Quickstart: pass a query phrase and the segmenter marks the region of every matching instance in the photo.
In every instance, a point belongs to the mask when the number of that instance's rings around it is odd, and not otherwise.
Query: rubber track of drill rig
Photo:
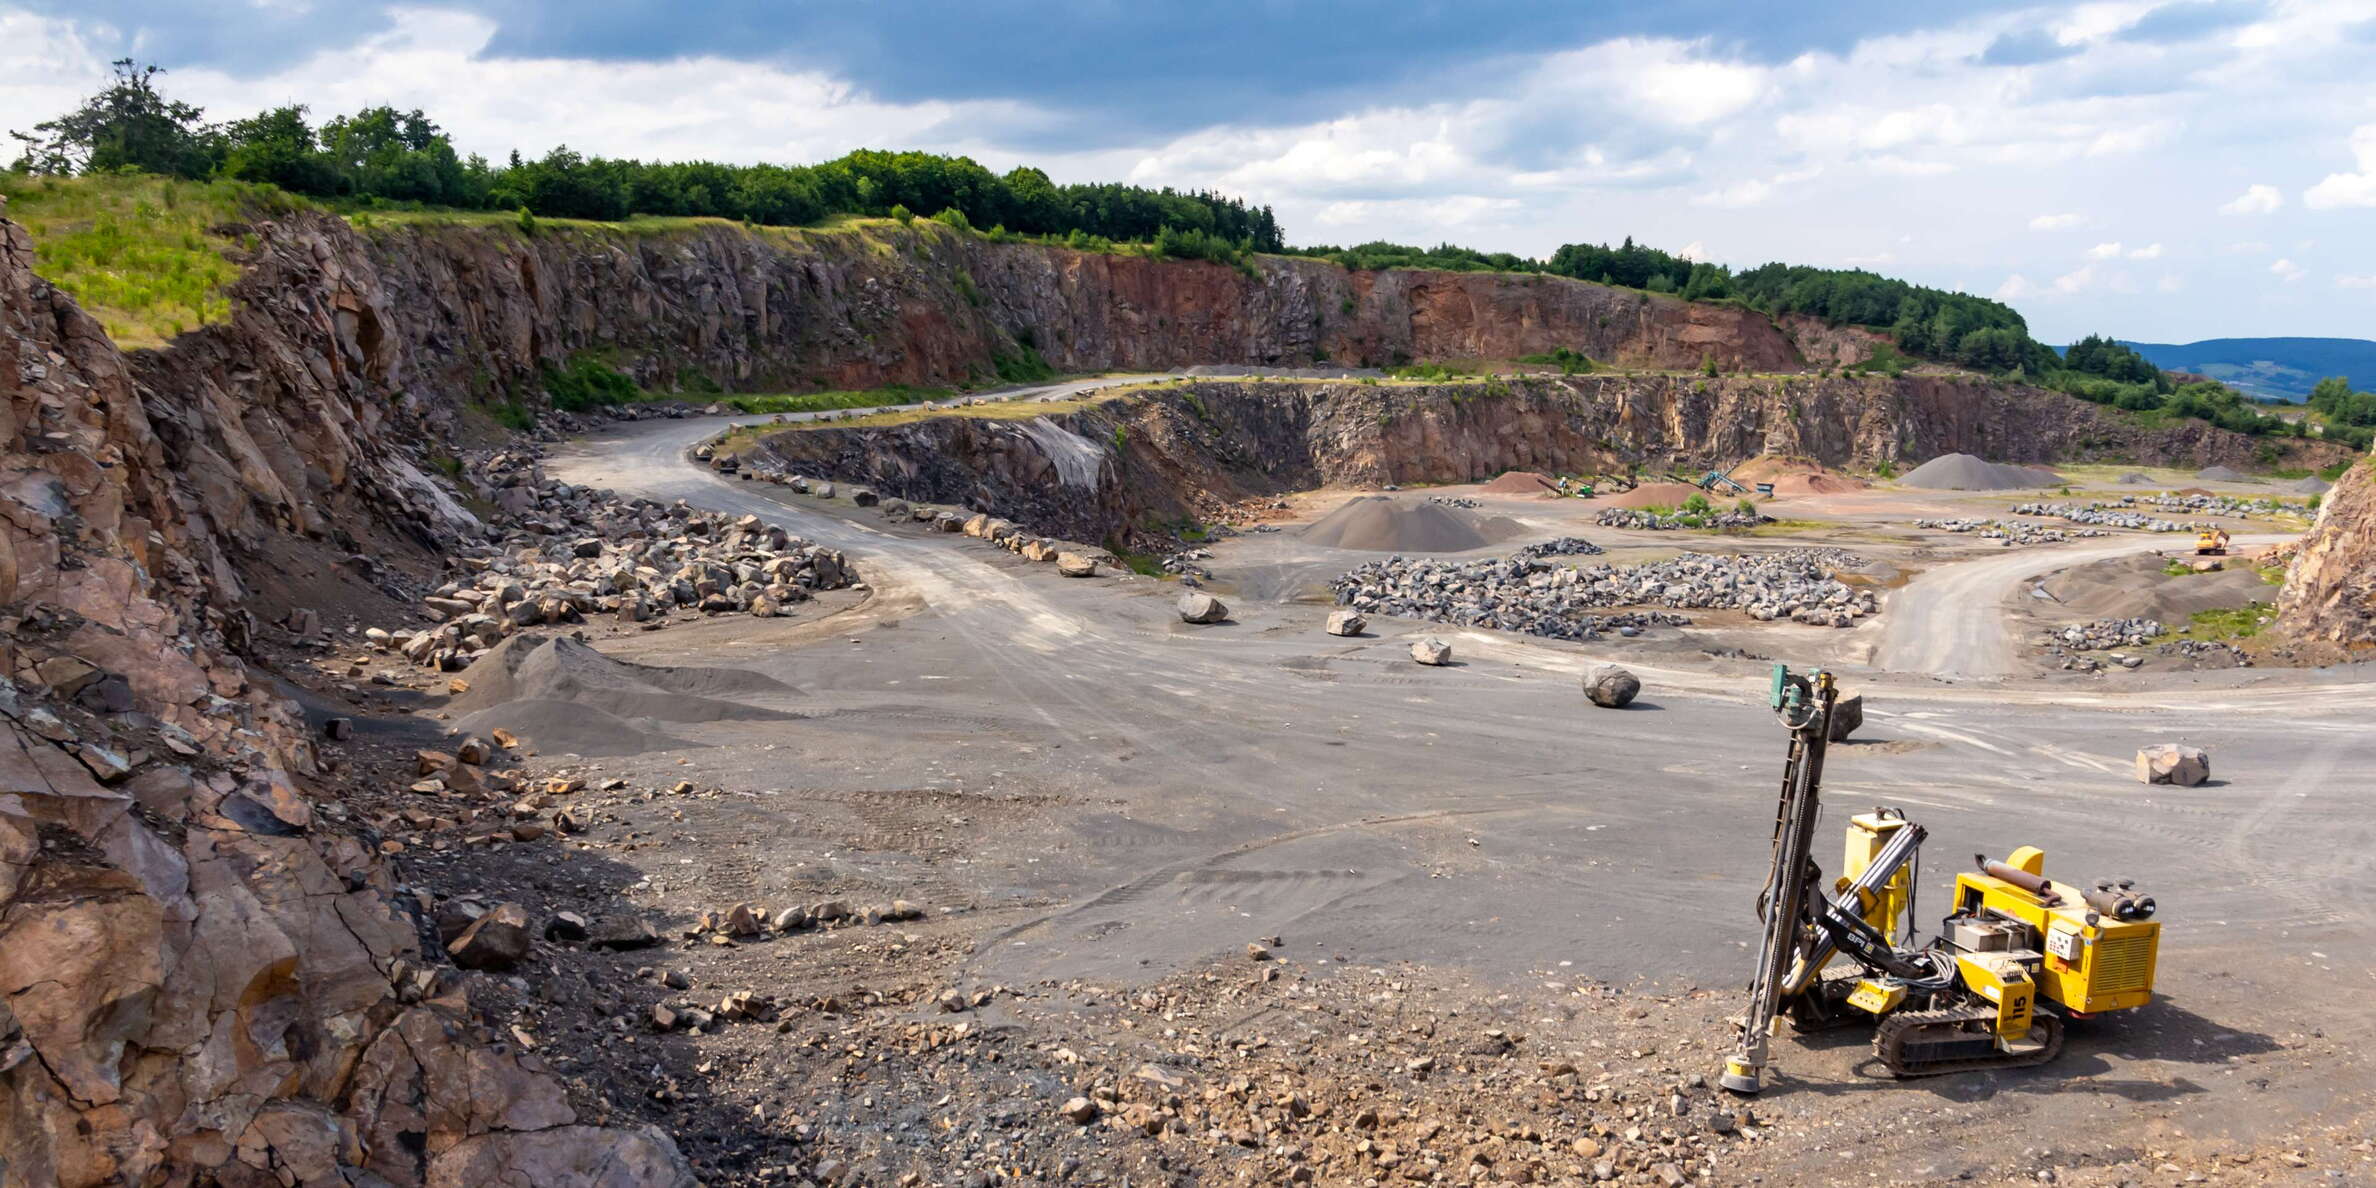
[[[1964,1030],[1964,1024],[1993,1025],[1998,1012],[1992,1004],[1913,1012],[1903,1011],[1884,1016],[1878,1023],[1874,1038],[1875,1053],[1890,1073],[1897,1078],[1914,1078],[1977,1070],[2025,1067],[2046,1063],[2059,1055],[2065,1041],[2062,1020],[2042,1012],[2033,1017],[2032,1028],[2047,1031],[2043,1046],[2031,1053],[1997,1053],[1991,1056],[1936,1061],[1910,1066],[1905,1058],[1905,1046],[1935,1029],[1947,1033],[1943,1038],[1968,1040],[1980,1038],[1981,1033]]]

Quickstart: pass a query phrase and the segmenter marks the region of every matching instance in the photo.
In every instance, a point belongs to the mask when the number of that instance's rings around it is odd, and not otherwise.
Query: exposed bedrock
[[[2299,639],[2361,652],[2376,646],[2376,456],[2352,465],[2324,496],[2318,520],[2301,544],[2279,602],[2279,626]]]
[[[1697,377],[1592,375],[1425,385],[1211,380],[1164,384],[1075,411],[1029,420],[950,416],[891,426],[802,428],[769,435],[762,446],[774,463],[792,472],[871,485],[903,499],[960,504],[1017,520],[1041,533],[1098,541],[1150,539],[1166,527],[1208,518],[1237,500],[1323,486],[1477,482],[1509,469],[1595,474],[1638,462],[1687,469],[1728,466],[1764,452],[1805,456],[1834,467],[1867,467],[1961,451],[2020,463],[2103,458],[2191,466],[2221,459],[2250,463],[2259,440],[2195,424],[2148,430],[2086,402],[2028,387],[1946,378]],[[2330,448],[2307,443],[2305,458]]]

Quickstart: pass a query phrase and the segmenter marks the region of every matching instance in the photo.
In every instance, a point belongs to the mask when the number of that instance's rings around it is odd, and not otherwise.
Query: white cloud
[[[2084,222],[2083,216],[2076,213],[2054,213],[2035,216],[2028,223],[2029,230],[2048,231],[2074,229]]]
[[[1693,261],[1705,261],[1710,258],[1703,242],[1698,240],[1693,240],[1676,253],[1680,258]]]
[[[2269,271],[2288,283],[2299,281],[2306,274],[2306,270],[2288,258],[2281,258],[2269,265]]]
[[[2376,289],[2376,274],[2338,274],[2335,278],[2335,283],[2338,287],[2358,289]]]
[[[2376,123],[2356,128],[2350,138],[2350,145],[2357,164],[2357,172],[2330,174],[2303,194],[2303,204],[2310,209],[2376,206]]]
[[[2096,266],[2088,264],[2056,278],[2052,283],[2051,290],[2054,294],[2064,296],[2074,295],[2085,291],[2095,283],[2097,278]]]
[[[2035,295],[2037,291],[2024,275],[2016,273],[2007,277],[1994,292],[1995,299],[2002,301],[2014,301]]]
[[[2128,258],[2138,260],[2152,260],[2161,258],[2164,253],[2164,248],[2161,243],[2158,242],[2127,251]]]
[[[2122,254],[2123,246],[2120,242],[2107,242],[2097,244],[2086,252],[2086,259],[2097,260],[2115,258]]]
[[[2220,213],[2235,215],[2255,215],[2272,213],[2284,205],[2283,197],[2276,187],[2265,184],[2254,184],[2235,199],[2221,206]]]

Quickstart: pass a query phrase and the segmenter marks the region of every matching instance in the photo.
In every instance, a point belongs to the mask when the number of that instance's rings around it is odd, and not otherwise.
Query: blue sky
[[[397,6],[305,0],[167,4],[114,0],[0,0],[0,127],[26,127],[93,89],[110,58],[130,54],[168,66],[168,88],[223,118],[294,100],[325,114],[382,102],[426,108],[468,149],[493,155],[565,142],[586,152],[802,162],[866,145],[968,153],[996,168],[1036,163],[1058,178],[1217,188],[1275,205],[1295,242],[1452,241],[1539,255],[1566,241],[1636,239],[1742,266],[1775,259],[1873,270],[2007,299],[2055,342],[2093,331],[2161,341],[2244,334],[2376,335],[2376,0],[2132,0],[2078,5],[1845,3],[1801,7],[1690,0],[1635,4],[1214,2],[702,3],[477,0]]]

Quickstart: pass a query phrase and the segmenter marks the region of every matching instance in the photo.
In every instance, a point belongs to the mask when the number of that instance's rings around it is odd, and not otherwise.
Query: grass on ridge
[[[179,334],[229,318],[227,290],[241,272],[234,254],[254,247],[252,236],[232,237],[220,229],[252,217],[299,209],[300,202],[271,187],[224,181],[200,183],[149,175],[104,175],[65,179],[0,172],[0,196],[7,198],[6,216],[24,226],[35,244],[35,271],[73,297],[122,349],[158,348]]]

